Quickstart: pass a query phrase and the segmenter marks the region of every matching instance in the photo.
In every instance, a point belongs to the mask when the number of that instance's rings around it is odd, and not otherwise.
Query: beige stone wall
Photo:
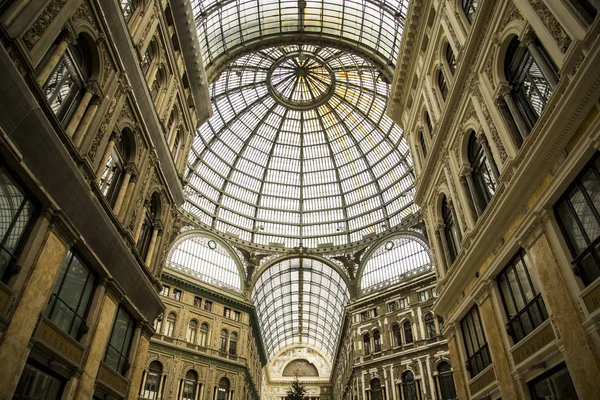
[[[553,209],[557,201],[598,148],[598,103],[600,80],[598,68],[598,18],[587,20],[562,1],[504,1],[479,1],[472,22],[467,19],[460,2],[450,1],[423,2],[412,8],[398,65],[388,112],[406,132],[416,166],[416,201],[421,207],[439,268],[438,299],[433,309],[445,318],[453,365],[462,360],[460,367],[455,367],[459,397],[530,398],[527,384],[555,366],[565,363],[579,398],[594,398],[592,387],[600,378],[597,338],[597,317],[593,294],[600,281],[586,286],[572,271],[572,256]],[[525,249],[530,274],[538,286],[549,314],[549,320],[516,345],[507,333],[508,317],[504,310],[496,278],[519,249]],[[519,109],[505,72],[505,58],[509,43],[516,36],[539,67],[553,93],[537,119],[530,128]],[[478,305],[493,364],[493,372],[472,377],[461,367],[467,358],[460,322],[473,305]],[[471,132],[475,132],[488,160],[493,159],[496,190],[488,204],[483,204],[475,193],[468,143]],[[457,259],[450,257],[440,205],[444,195],[449,201],[453,218],[461,237]],[[454,73],[450,71],[445,55],[446,45],[451,47],[457,63]],[[437,77],[441,70],[449,90],[446,98],[441,97]],[[431,133],[426,125],[424,114],[429,113],[432,124]],[[419,134],[424,133],[426,155]]]

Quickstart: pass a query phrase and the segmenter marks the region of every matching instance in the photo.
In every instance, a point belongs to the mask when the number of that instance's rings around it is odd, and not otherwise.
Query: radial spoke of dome
[[[244,85],[232,88],[228,88],[212,97],[212,101],[213,103],[225,97],[229,97],[231,95],[235,93],[240,93],[247,89],[253,89],[262,84],[266,86],[268,81],[262,80],[257,82],[251,82]]]

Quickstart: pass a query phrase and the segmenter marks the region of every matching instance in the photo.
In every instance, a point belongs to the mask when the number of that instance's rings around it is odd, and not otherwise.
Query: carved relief
[[[571,43],[571,39],[547,7],[543,0],[527,0],[531,5],[550,33],[563,53],[565,53]]]
[[[92,145],[88,153],[89,158],[92,160],[94,159],[97,153],[99,146],[105,135],[107,131],[111,121],[116,111],[117,106],[122,96],[125,92],[125,86],[123,83],[119,83],[119,85],[104,117],[101,123],[99,130],[97,134],[94,138]]]
[[[94,20],[88,5],[86,1],[85,0],[75,12],[73,16],[73,20],[77,20],[79,19],[87,21],[92,25],[95,26]]]
[[[494,123],[492,120],[490,113],[485,103],[482,95],[480,91],[476,89],[475,93],[477,100],[480,105],[491,134],[491,138],[495,145],[498,151],[498,152],[503,165],[508,157],[507,154]]]
[[[55,0],[48,3],[48,5],[31,27],[23,36],[23,40],[27,48],[30,50],[34,47],[44,33],[45,33],[52,22],[66,3],[66,0]]]

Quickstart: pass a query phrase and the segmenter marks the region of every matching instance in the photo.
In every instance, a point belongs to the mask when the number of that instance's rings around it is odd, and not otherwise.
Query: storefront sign
[[[494,382],[496,381],[496,377],[495,372],[493,366],[477,377],[469,384],[469,389],[472,395],[473,395],[483,390]]]
[[[590,314],[597,310],[600,306],[600,283],[591,290],[583,296],[583,300],[588,312]]]
[[[110,388],[120,395],[124,396],[127,390],[128,380],[123,377],[109,367],[102,363],[98,374],[98,380],[106,386]]]
[[[550,343],[556,338],[551,324],[548,322],[545,327],[544,327],[536,333],[525,338],[522,343],[519,343],[517,348],[512,351],[514,361],[516,365],[518,365]]]
[[[81,365],[84,351],[83,347],[77,342],[58,328],[44,317],[40,322],[39,326],[36,332],[35,337],[41,341],[46,346],[50,349],[63,357],[77,366]]]

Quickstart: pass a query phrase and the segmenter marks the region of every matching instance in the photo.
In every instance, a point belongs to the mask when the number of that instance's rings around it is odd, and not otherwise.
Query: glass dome
[[[262,49],[240,57],[228,65],[211,87],[214,115],[200,128],[188,160],[185,208],[205,224],[220,231],[233,234],[246,241],[264,245],[277,244],[288,247],[349,244],[398,224],[418,209],[413,203],[414,179],[409,151],[401,129],[384,114],[389,88],[376,65],[357,54],[335,48],[310,45],[283,45]]]

